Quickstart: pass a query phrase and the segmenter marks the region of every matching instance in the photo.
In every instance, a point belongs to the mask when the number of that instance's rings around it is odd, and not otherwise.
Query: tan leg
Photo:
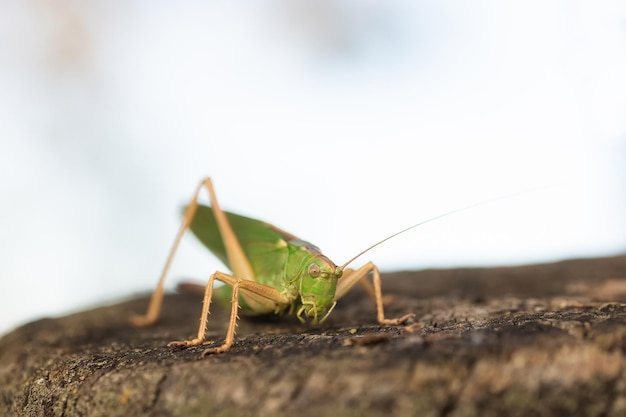
[[[132,315],[130,318],[131,323],[136,326],[144,326],[153,324],[158,319],[163,301],[164,285],[165,280],[183,235],[190,225],[196,212],[200,190],[204,187],[207,189],[218,226],[226,250],[230,265],[233,271],[234,275],[242,279],[254,281],[254,273],[224,213],[219,206],[215,192],[210,178],[205,178],[197,187],[186,210],[181,224],[159,279],[157,286],[152,295],[146,314],[142,315]]]
[[[206,348],[201,354],[201,358],[209,354],[218,353],[223,353],[229,350],[234,342],[236,327],[238,318],[238,313],[239,303],[238,305],[239,287],[242,280],[237,280],[232,288],[231,309],[229,324],[224,342],[221,346],[213,348]]]
[[[282,304],[287,304],[291,301],[285,297],[277,289],[252,281],[248,281],[237,278],[231,275],[220,272],[215,272],[209,279],[204,293],[202,313],[196,338],[184,341],[171,341],[167,346],[189,347],[201,345],[205,339],[214,283],[215,279],[232,287],[231,310],[229,324],[224,343],[220,346],[215,348],[209,348],[202,353],[202,356],[213,353],[222,353],[228,351],[233,344],[238,316],[238,308],[239,304],[238,297],[240,289],[253,296],[259,300],[263,300],[267,307],[273,309]]]
[[[414,317],[414,314],[407,314],[399,318],[393,319],[386,319],[384,313],[383,300],[381,286],[380,274],[378,268],[371,262],[369,262],[357,270],[347,269],[339,280],[337,286],[336,294],[334,299],[337,300],[347,293],[357,282],[365,279],[371,271],[372,277],[374,298],[377,310],[377,319],[380,324],[387,325],[397,325],[406,322],[409,318]],[[369,284],[364,287],[371,287]]]
[[[374,302],[376,302],[376,293],[374,288],[372,284],[366,279],[362,279],[358,281]],[[383,294],[382,297],[383,306],[389,305],[394,301],[394,296],[390,294]]]
[[[372,284],[366,279],[361,279],[358,281],[364,289],[374,302],[376,302],[376,293],[374,288]],[[393,300],[393,296],[389,294],[382,295],[383,305],[389,305]],[[353,274],[354,270],[350,268],[346,268],[344,271],[344,275]]]

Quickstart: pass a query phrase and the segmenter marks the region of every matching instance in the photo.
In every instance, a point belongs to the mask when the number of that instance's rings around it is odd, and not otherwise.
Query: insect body
[[[206,178],[198,186],[188,207],[156,288],[153,294],[146,314],[131,316],[131,323],[140,326],[152,324],[157,320],[163,299],[163,284],[182,236],[189,228],[233,273],[216,272],[211,275],[205,288],[201,318],[197,335],[194,339],[170,342],[168,346],[190,347],[202,344],[205,338],[207,321],[214,290],[214,280],[227,284],[219,292],[230,292],[231,310],[229,324],[224,343],[220,346],[207,349],[201,355],[229,351],[233,343],[239,305],[250,312],[261,314],[278,314],[287,312],[295,315],[304,322],[306,316],[314,323],[322,322],[331,312],[338,300],[360,281],[373,296],[376,304],[378,323],[385,325],[397,325],[405,322],[414,315],[408,314],[396,319],[387,319],[384,314],[379,270],[371,261],[356,270],[347,267],[356,257],[342,266],[337,266],[316,247],[268,223],[221,210],[210,178]],[[203,186],[209,192],[211,207],[199,205],[197,199]],[[364,279],[372,275],[373,286]]]
[[[246,257],[249,261],[254,274],[255,282],[280,290],[287,303],[275,299],[271,300],[257,297],[244,291],[240,292],[240,305],[249,312],[260,314],[282,313],[288,308],[291,313],[295,313],[304,322],[303,315],[311,317],[314,322],[323,321],[328,307],[334,305],[334,299],[337,283],[343,272],[342,268],[335,265],[315,246],[264,222],[224,211],[227,220],[239,242]],[[199,205],[190,228],[203,244],[213,252],[225,265],[230,266],[224,243],[218,234],[206,232],[219,229],[211,207]],[[228,292],[230,286],[220,287]]]

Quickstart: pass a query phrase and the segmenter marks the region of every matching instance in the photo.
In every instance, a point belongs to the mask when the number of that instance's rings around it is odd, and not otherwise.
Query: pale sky
[[[407,226],[448,211],[502,195],[523,193],[430,223],[390,241],[364,256],[386,270],[485,265],[507,265],[622,253],[626,250],[626,29],[626,6],[620,1],[511,1],[305,1],[269,0],[251,3],[242,1],[183,2],[145,1],[73,2],[0,1],[0,183],[3,203],[0,213],[0,333],[29,320],[111,302],[153,289],[180,220],[180,212],[201,177],[212,176],[223,208],[268,221],[314,243],[339,264],[371,244]],[[203,281],[221,265],[190,237],[183,243],[168,283],[170,289],[183,277]]]

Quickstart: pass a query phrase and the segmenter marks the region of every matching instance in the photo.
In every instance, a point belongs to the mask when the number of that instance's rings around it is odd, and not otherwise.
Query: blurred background
[[[407,226],[457,208],[503,195],[516,195],[441,219],[390,240],[358,261],[374,260],[383,271],[459,266],[510,265],[624,253],[626,249],[626,7],[623,1],[477,1],[471,2],[396,0],[132,1],[0,1],[0,334],[26,321],[117,301],[153,289],[180,221],[180,210],[201,178],[211,175],[224,208],[271,222],[317,245],[339,265],[371,244]],[[171,288],[184,277],[204,282],[210,273],[223,267],[191,237],[184,240],[167,285]]]

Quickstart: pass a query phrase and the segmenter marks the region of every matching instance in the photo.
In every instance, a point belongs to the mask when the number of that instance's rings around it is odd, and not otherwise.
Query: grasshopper
[[[357,269],[347,268],[348,264],[374,247],[395,236],[424,223],[419,223],[390,236],[364,250],[341,266],[337,266],[315,246],[283,230],[262,221],[224,211],[220,207],[210,178],[204,178],[197,187],[184,213],[183,219],[145,314],[130,316],[131,323],[137,326],[151,325],[158,319],[164,295],[164,282],[182,237],[189,228],[233,273],[215,272],[209,278],[204,291],[203,304],[197,336],[193,339],[169,342],[167,346],[184,347],[198,346],[204,344],[210,307],[214,292],[219,297],[230,301],[230,318],[223,345],[203,350],[202,355],[227,352],[234,343],[239,308],[255,314],[294,314],[304,323],[307,316],[314,323],[321,323],[328,317],[339,300],[357,283],[361,283],[374,299],[377,312],[377,320],[381,325],[392,326],[403,324],[415,315],[410,313],[397,318],[385,318],[379,270],[372,261]],[[204,187],[208,191],[211,207],[198,204],[198,195]],[[215,280],[227,284],[214,290]],[[451,212],[427,220],[443,217]],[[369,275],[372,279],[372,283],[366,280]]]

